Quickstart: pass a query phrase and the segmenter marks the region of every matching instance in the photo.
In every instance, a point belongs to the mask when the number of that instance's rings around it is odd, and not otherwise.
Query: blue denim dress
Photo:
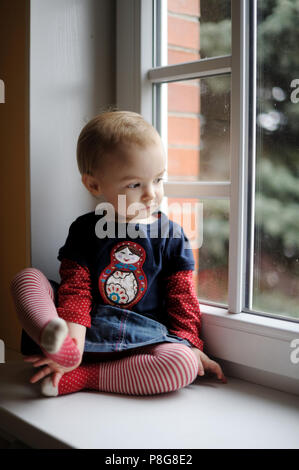
[[[97,305],[91,317],[91,327],[87,329],[84,352],[116,352],[163,342],[177,342],[191,346],[188,341],[177,336],[169,333],[165,325],[153,319],[130,310],[108,305]]]
[[[166,326],[156,320],[136,312],[115,306],[109,305],[95,305],[91,313],[91,326],[86,331],[84,353],[107,353],[125,351],[163,342],[181,343],[190,347],[192,346],[188,341],[173,334],[170,334]],[[59,286],[55,281],[50,280],[56,299]]]

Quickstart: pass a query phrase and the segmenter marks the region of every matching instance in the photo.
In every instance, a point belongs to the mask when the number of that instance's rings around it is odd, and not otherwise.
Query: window
[[[167,209],[169,216],[176,217],[176,203],[190,203],[193,221],[201,207],[203,220],[203,245],[193,249],[198,269],[195,279],[204,319],[206,340],[211,354],[227,363],[239,376],[241,368],[243,376],[287,390],[298,390],[299,369],[290,360],[292,339],[299,338],[298,311],[298,236],[296,212],[298,203],[296,145],[298,150],[296,108],[288,99],[294,78],[298,13],[297,0],[288,2],[288,12],[279,10],[280,0],[183,0],[118,0],[118,46],[117,101],[119,108],[138,111],[159,129],[168,153]],[[272,65],[279,57],[281,70],[271,75]],[[281,204],[287,204],[290,211],[280,215]],[[286,231],[277,221],[277,217],[289,225]],[[288,151],[285,157],[281,157],[281,148]],[[284,33],[291,28],[294,36]]]

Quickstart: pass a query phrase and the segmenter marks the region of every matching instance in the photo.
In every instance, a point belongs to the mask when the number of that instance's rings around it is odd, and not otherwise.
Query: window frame
[[[224,363],[227,371],[232,375],[293,393],[299,393],[299,364],[291,363],[291,341],[299,337],[299,324],[290,320],[248,310],[245,305],[251,300],[246,297],[246,280],[251,278],[253,259],[247,257],[246,248],[248,240],[252,243],[254,192],[253,183],[248,193],[247,177],[250,171],[253,176],[255,171],[254,160],[255,139],[253,133],[255,112],[249,117],[249,107],[255,105],[255,89],[249,81],[249,66],[254,81],[255,74],[249,55],[249,41],[256,41],[255,29],[249,30],[249,3],[256,9],[256,1],[231,0],[232,10],[232,47],[231,56],[204,59],[190,63],[153,68],[154,47],[152,34],[154,23],[154,5],[165,0],[117,0],[116,26],[117,30],[116,101],[119,108],[138,112],[156,126],[154,107],[155,98],[153,84],[176,78],[193,78],[231,73],[231,151],[230,182],[195,182],[187,184],[179,182],[165,182],[165,194],[170,197],[195,197],[199,199],[224,198],[230,200],[229,280],[228,308],[222,308],[212,303],[200,301],[203,321],[203,339],[206,343],[206,352]],[[166,134],[162,128],[162,140],[167,143]],[[249,98],[249,84],[254,91]],[[162,10],[161,21],[166,21]],[[251,223],[247,225],[250,216]],[[247,208],[251,208],[250,215]]]

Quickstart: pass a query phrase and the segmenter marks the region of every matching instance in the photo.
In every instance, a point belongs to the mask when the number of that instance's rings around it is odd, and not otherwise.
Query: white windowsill
[[[230,377],[227,384],[219,383],[215,378],[199,377],[190,385],[178,391],[149,397],[136,397],[110,393],[86,391],[55,398],[41,397],[38,384],[29,384],[29,378],[32,374],[32,366],[18,362],[0,365],[0,433],[6,441],[16,442],[14,449],[20,444],[39,449],[47,448],[52,449],[66,448],[85,449],[245,449],[287,449],[298,448],[299,416],[299,397]]]
[[[299,394],[299,363],[294,364],[291,360],[291,353],[295,350],[291,346],[292,340],[299,338],[299,324],[290,322],[285,320],[275,319],[247,313],[231,314],[225,309],[201,304],[202,320],[202,338],[206,343],[206,349],[207,353],[218,359],[227,374],[284,391],[291,393]],[[299,357],[299,351],[296,356]]]
[[[213,378],[197,378],[193,384],[177,392],[153,397],[132,397],[106,393],[82,392],[55,399],[40,397],[38,384],[30,385],[27,381],[32,374],[31,365],[23,363],[21,356],[6,349],[6,360],[11,364],[1,364],[0,369],[0,437],[35,448],[181,448],[249,448],[298,448],[298,426],[299,364],[292,364],[290,357],[292,340],[299,337],[299,327],[297,323],[244,313],[232,315],[224,309],[201,304],[202,320],[202,334],[206,352],[220,362],[228,379],[228,384],[222,385]],[[200,416],[201,427],[205,432],[199,432],[194,415]],[[242,432],[235,434],[233,441],[227,430],[242,429]],[[101,417],[100,421],[90,422],[91,413]],[[115,434],[115,419],[119,424],[119,433]],[[177,426],[178,420],[183,425]],[[74,416],[73,409],[78,410]]]

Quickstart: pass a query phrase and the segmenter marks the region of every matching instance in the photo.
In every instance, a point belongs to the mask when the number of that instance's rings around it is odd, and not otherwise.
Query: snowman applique
[[[131,307],[141,300],[147,289],[147,279],[143,270],[142,266],[146,258],[145,250],[139,244],[129,241],[123,241],[114,246],[110,255],[110,263],[101,273],[99,277],[99,290],[104,301],[109,304],[125,308]]]

